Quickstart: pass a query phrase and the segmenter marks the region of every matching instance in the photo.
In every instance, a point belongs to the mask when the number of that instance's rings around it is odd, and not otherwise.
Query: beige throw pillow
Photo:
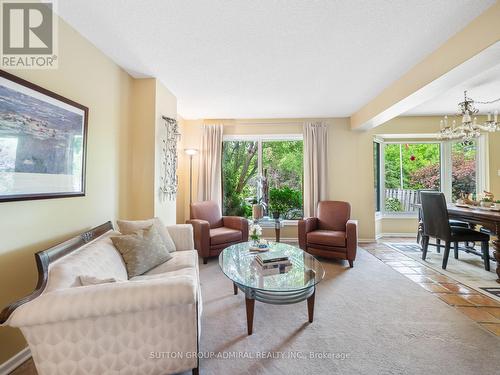
[[[146,229],[153,225],[156,227],[169,252],[177,251],[174,243],[164,224],[163,224],[159,218],[153,218],[155,219],[143,220],[132,221],[124,220],[117,220],[117,224],[120,232],[123,234],[132,234],[140,230]]]
[[[155,267],[171,259],[172,258],[159,233],[155,225],[151,225],[149,229],[140,230],[132,234],[111,237],[112,242],[121,254],[126,266],[129,279],[135,276],[141,275]]]

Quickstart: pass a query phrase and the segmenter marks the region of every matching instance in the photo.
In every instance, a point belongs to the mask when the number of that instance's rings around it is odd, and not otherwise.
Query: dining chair
[[[489,256],[489,235],[474,230],[469,228],[452,226],[450,225],[448,212],[444,194],[439,192],[421,192],[421,198],[423,225],[424,234],[423,235],[423,247],[422,260],[426,259],[430,236],[431,237],[445,242],[442,264],[442,268],[446,270],[451,244],[454,245],[455,258],[458,258],[458,244],[461,242],[481,242],[481,249],[484,262],[484,266],[487,271],[490,271]]]
[[[421,193],[426,192],[436,192],[436,190],[426,189],[422,189],[417,191],[416,202],[420,206],[418,210],[418,218],[417,239],[416,241],[419,245],[423,239],[422,237],[423,229],[422,211],[421,204]],[[469,223],[457,220],[451,219],[449,221],[451,226],[455,226],[469,228]],[[436,243],[435,245],[438,253],[440,253],[441,246],[440,239],[436,239]],[[455,258],[459,259],[458,258],[458,249],[456,249],[455,254]]]

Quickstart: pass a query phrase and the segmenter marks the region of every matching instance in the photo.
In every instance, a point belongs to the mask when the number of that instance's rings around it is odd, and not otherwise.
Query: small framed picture
[[[88,112],[88,108],[4,71],[0,70],[0,202],[26,200],[85,196],[85,170]]]

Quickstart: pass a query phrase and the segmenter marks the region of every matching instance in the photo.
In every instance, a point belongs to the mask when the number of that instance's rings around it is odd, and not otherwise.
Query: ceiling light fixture
[[[464,101],[459,103],[459,112],[456,116],[462,116],[461,125],[457,125],[455,120],[453,120],[450,126],[447,115],[440,122],[440,130],[437,138],[446,140],[457,139],[470,140],[479,137],[482,132],[491,132],[500,131],[500,126],[498,122],[498,111],[494,112],[493,117],[491,112],[488,113],[487,121],[482,124],[477,124],[477,117],[471,117],[480,111],[475,106],[475,104],[491,104],[500,101],[500,98],[492,101],[485,102],[475,101],[467,96],[467,91],[464,91]]]

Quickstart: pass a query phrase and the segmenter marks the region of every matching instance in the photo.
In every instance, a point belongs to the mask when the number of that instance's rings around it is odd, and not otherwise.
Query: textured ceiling
[[[59,2],[59,14],[70,24],[122,67],[136,77],[156,77],[178,97],[178,113],[185,118],[239,118],[338,117],[351,115],[495,2],[491,0],[281,0],[140,0],[65,0]]]

